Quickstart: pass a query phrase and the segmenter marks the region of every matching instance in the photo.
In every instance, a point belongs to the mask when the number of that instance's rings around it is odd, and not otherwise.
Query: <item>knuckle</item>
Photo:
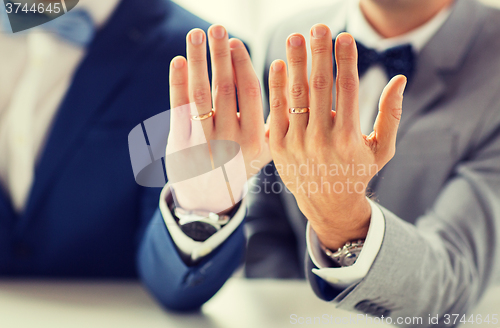
[[[234,95],[235,91],[234,86],[232,83],[226,83],[218,83],[215,88],[216,91],[218,95],[227,96],[229,96]]]
[[[391,110],[391,116],[398,121],[400,121],[402,116],[402,107],[400,106],[398,107],[396,107]]]
[[[356,144],[357,142],[356,138],[358,134],[353,131],[354,130],[346,129],[337,134],[338,139],[346,149],[344,150],[349,153],[354,152],[355,152],[354,148],[352,146]]]
[[[312,143],[316,143],[316,142],[320,143],[324,141],[325,141],[325,134],[322,129],[316,128],[314,128],[309,131],[311,137],[309,139]]]
[[[388,162],[395,156],[396,152],[396,150],[394,146],[389,146],[391,147],[383,147],[383,148],[378,150],[377,153],[379,159],[382,160],[383,163],[387,163]]]
[[[325,134],[322,130],[318,129],[313,129],[310,133],[311,138],[308,138],[309,141],[307,147],[308,151],[311,156],[315,155],[317,149],[323,149],[327,148],[327,144],[328,144]],[[323,152],[318,152],[321,153]]]
[[[335,136],[333,143],[334,141],[334,147],[337,151],[339,153],[348,157],[351,150],[350,151],[351,147],[350,137],[346,134],[340,133]]]
[[[295,100],[299,99],[303,99],[306,95],[306,87],[302,84],[293,84],[290,89],[290,97]]]
[[[223,128],[217,128],[217,126],[215,130],[218,139],[219,138],[222,140],[230,140],[234,139],[234,136],[236,132],[234,128],[229,127]]]
[[[311,51],[312,55],[321,55],[326,54],[330,55],[331,53],[330,47],[326,45],[317,45],[313,47],[312,46]]]
[[[352,76],[348,77],[339,77],[337,82],[339,86],[339,88],[345,91],[350,92],[357,90],[358,86],[358,78],[354,77],[355,76]]]
[[[233,51],[232,60],[233,64],[239,66],[246,64],[250,62],[250,59],[246,52]]]
[[[304,142],[304,139],[302,134],[295,131],[291,131],[287,136],[290,141],[292,145],[294,145],[295,154],[299,159],[302,155],[303,146]]]
[[[206,57],[198,54],[192,54],[194,55],[190,55],[188,59],[188,65],[191,64],[199,65],[200,64],[205,64],[206,62]]]
[[[192,95],[195,102],[196,103],[205,103],[209,101],[210,97],[210,93],[204,88],[199,87],[194,90]]]
[[[280,108],[284,105],[283,101],[279,98],[273,98],[270,104],[271,110],[275,109],[279,109]]]
[[[289,65],[292,66],[299,66],[305,64],[306,61],[304,57],[298,56],[291,56],[288,61]]]
[[[269,83],[269,87],[272,89],[281,89],[285,87],[286,86],[285,81],[277,79],[271,79]]]
[[[357,58],[356,55],[350,54],[338,54],[337,59],[336,59],[339,64],[352,64],[357,62]]]
[[[217,49],[213,51],[213,55],[216,59],[218,58],[223,59],[229,57],[230,53],[228,49],[224,48],[222,49]]]
[[[256,139],[255,141],[248,144],[245,144],[243,145],[250,156],[248,157],[253,158],[257,158],[263,153],[264,149],[263,145],[262,144],[258,138],[254,138]]]
[[[321,74],[317,74],[312,77],[311,78],[311,84],[313,88],[319,90],[323,90],[332,89],[332,84],[331,79],[330,79],[325,75]]]
[[[243,92],[247,94],[248,96],[253,97],[260,97],[261,93],[260,85],[257,83],[250,83],[243,88]]]
[[[187,85],[187,81],[180,79],[172,79],[170,83],[170,86],[173,87],[182,87],[186,85]]]
[[[270,143],[271,151],[275,154],[281,154],[286,152],[287,148],[286,149],[286,144],[282,138],[275,138],[273,133],[270,136]]]

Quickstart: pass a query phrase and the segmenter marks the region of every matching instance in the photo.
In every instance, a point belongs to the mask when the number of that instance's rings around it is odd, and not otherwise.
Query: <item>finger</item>
[[[231,39],[229,43],[231,51],[232,64],[233,64],[238,94],[238,101],[240,113],[240,122],[242,131],[246,132],[250,132],[254,131],[258,137],[264,137],[264,123],[260,85],[259,81],[252,65],[250,57],[242,41],[235,39]]]
[[[289,106],[294,108],[309,107],[309,90],[307,72],[307,51],[304,37],[299,34],[292,34],[287,41],[287,58],[288,68]],[[290,120],[290,129],[302,135],[307,126],[309,118],[309,113],[304,113],[302,114],[292,114],[289,116]]]
[[[385,163],[393,157],[395,150],[397,133],[402,112],[403,93],[406,86],[407,81],[406,77],[402,75],[398,75],[392,79],[384,89],[379,104],[379,111],[374,126],[374,133],[370,136],[371,140],[375,146],[375,152]]]
[[[311,93],[310,104],[311,108],[309,124],[321,125],[327,127],[331,126],[332,122],[331,116],[332,104],[333,73],[332,42],[330,29],[326,26],[322,24],[316,24],[311,30],[311,34],[310,39],[311,43],[312,63],[312,67],[310,79],[310,87]]]
[[[191,128],[189,104],[188,77],[188,72],[186,60],[183,56],[177,56],[171,61],[169,79],[169,92],[171,109],[170,112],[171,117],[170,122],[170,135],[174,135],[181,140],[187,139],[189,137]]]
[[[347,33],[341,33],[337,38],[335,44],[335,53],[337,68],[336,89],[337,93],[336,108],[336,117],[335,124],[341,128],[344,132],[351,133],[361,136],[360,128],[358,96],[359,84],[359,79],[357,65],[357,49],[353,37]]]
[[[187,38],[188,81],[190,98],[191,102],[195,103],[196,111],[190,114],[194,115],[198,114],[201,115],[209,113],[212,109],[207,63],[206,45],[205,34],[201,29],[193,29],[188,33]],[[213,117],[201,121],[201,125],[207,137],[212,131],[214,122]]]
[[[231,55],[228,40],[228,35],[224,27],[219,25],[214,25],[209,28],[208,33],[212,67],[212,95],[214,108],[216,112],[215,119],[215,127],[219,126],[226,129],[237,124],[236,107],[236,92],[234,82],[233,69],[231,61]]]
[[[289,126],[287,98],[287,85],[286,64],[281,60],[277,60],[272,63],[269,73],[270,109],[270,141],[271,145],[281,142],[286,135]]]

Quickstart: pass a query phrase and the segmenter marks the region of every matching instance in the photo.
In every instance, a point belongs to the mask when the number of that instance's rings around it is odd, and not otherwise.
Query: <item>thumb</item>
[[[375,146],[375,150],[377,155],[381,156],[383,160],[388,161],[393,157],[395,150],[397,133],[402,112],[403,93],[407,83],[406,77],[402,75],[399,75],[392,78],[383,91],[379,103],[379,111],[374,126],[374,133],[370,136],[371,140]]]

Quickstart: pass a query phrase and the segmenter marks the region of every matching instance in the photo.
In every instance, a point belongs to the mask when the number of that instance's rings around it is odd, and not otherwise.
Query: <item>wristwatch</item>
[[[191,211],[178,207],[174,207],[173,210],[174,217],[178,218],[178,223],[184,234],[196,241],[204,241],[217,232],[225,225],[229,222],[230,216],[228,215],[219,215],[213,212],[196,210]]]
[[[320,243],[321,247],[326,255],[327,256],[334,261],[334,263],[340,266],[340,267],[344,267],[353,265],[356,261],[362,249],[364,244],[364,240],[356,240],[358,241],[348,242],[341,248],[338,248],[338,250],[334,252],[327,248],[322,244]]]

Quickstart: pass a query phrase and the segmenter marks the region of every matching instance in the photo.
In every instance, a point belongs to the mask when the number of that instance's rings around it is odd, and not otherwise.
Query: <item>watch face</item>
[[[181,229],[187,236],[196,241],[204,241],[217,232],[217,229],[213,226],[207,223],[203,222],[194,221],[180,226]]]
[[[356,261],[357,260],[358,254],[354,253],[348,253],[342,260],[342,266],[349,266],[353,265]]]

